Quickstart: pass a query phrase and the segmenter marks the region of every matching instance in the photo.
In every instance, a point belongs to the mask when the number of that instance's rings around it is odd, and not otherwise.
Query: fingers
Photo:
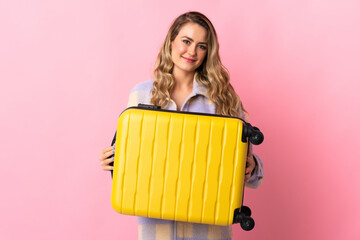
[[[245,175],[251,175],[252,172],[254,168],[246,168],[245,171]]]
[[[256,166],[256,165],[255,161],[251,152],[250,153],[247,158],[246,162],[245,177],[245,182],[248,182]]]
[[[114,156],[114,151],[112,151],[114,150],[110,151],[104,154],[102,160],[103,158],[103,160],[108,158],[112,156],[113,154]]]
[[[114,158],[112,157],[113,158],[106,159],[102,161],[101,162],[101,168],[106,171],[109,171],[114,169],[114,167],[109,165],[110,163],[114,162]]]
[[[249,180],[252,174],[250,173],[252,173],[252,169],[248,168],[246,168],[245,173],[245,182],[246,184]]]
[[[114,155],[114,146],[110,146],[112,147],[108,147],[102,150],[100,156],[99,155],[100,164],[103,170],[110,171],[108,170],[113,170],[113,166],[108,165],[113,162],[114,162],[114,157],[110,157]]]
[[[254,161],[248,161],[246,164],[245,175],[247,174],[251,174],[253,170],[254,170],[256,165]]]
[[[103,154],[109,151],[114,150],[114,148],[115,147],[111,146],[109,147],[108,147],[102,150],[101,153]]]
[[[105,159],[110,157],[110,156],[114,154],[114,148],[112,147],[107,147],[109,148],[105,148],[104,151],[103,149],[99,157],[100,162],[101,161]]]
[[[107,159],[101,161],[101,166],[103,170],[108,170],[106,171],[113,170],[113,166],[108,165],[113,162],[114,162],[114,157],[111,158]]]

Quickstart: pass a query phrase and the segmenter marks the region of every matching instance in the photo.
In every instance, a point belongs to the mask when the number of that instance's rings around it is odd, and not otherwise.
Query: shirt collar
[[[202,95],[206,97],[207,97],[207,90],[205,86],[201,85],[197,82],[195,78],[194,77],[193,84],[193,88],[192,95]]]

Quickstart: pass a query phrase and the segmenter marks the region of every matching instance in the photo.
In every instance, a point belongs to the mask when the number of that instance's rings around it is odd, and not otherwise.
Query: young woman
[[[140,103],[160,106],[164,109],[193,112],[199,112],[239,117],[244,117],[244,107],[229,81],[229,75],[220,60],[218,39],[214,27],[207,17],[198,12],[188,12],[178,17],[173,23],[169,30],[158,56],[153,80],[144,82],[134,87],[130,94],[128,106],[136,106]],[[232,239],[231,226],[219,226],[162,220],[138,217],[139,229],[139,239],[217,239]],[[245,180],[248,187],[257,188],[263,179],[263,166],[259,157],[252,153],[251,148],[248,153]],[[100,161],[103,170],[113,170],[109,163],[113,162],[113,158],[108,159],[113,153],[113,146],[103,149],[100,155]]]

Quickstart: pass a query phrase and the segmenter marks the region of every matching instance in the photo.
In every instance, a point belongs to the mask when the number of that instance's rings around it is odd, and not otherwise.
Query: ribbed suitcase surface
[[[219,225],[232,225],[234,216],[234,211],[242,206],[242,201],[247,144],[241,140],[243,123],[240,119],[224,117],[181,113],[168,111],[129,108],[123,112],[119,118],[117,130],[111,204],[118,213],[154,218]]]

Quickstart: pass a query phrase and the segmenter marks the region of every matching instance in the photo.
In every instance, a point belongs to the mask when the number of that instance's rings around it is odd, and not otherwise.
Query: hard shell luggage
[[[254,221],[250,216],[251,212],[249,208],[242,205],[247,151],[249,139],[253,144],[261,144],[263,136],[259,129],[254,127],[239,118],[208,114],[163,110],[155,106],[139,104],[139,107],[132,107],[125,110],[119,117],[116,138],[111,203],[114,209],[121,214],[134,215],[144,217],[199,223],[221,225],[229,225],[239,222],[244,230],[251,230],[254,226]]]

